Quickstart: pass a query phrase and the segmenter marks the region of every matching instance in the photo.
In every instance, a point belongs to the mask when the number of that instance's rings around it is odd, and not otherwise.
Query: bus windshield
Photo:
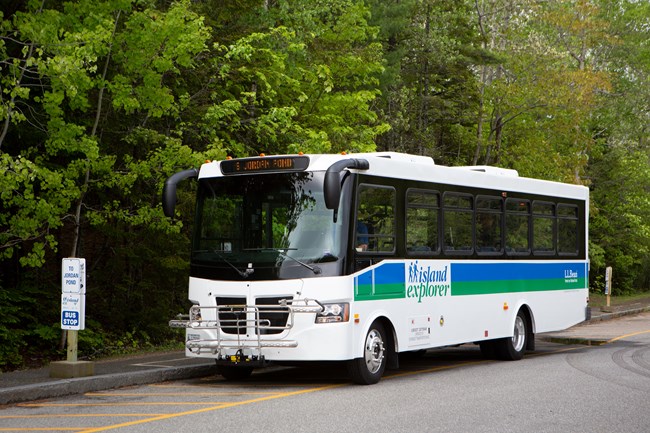
[[[192,251],[192,276],[226,280],[300,278],[338,273],[338,266],[333,266],[343,254],[343,220],[334,221],[332,210],[326,209],[323,194],[323,172],[302,172],[247,175],[204,179],[199,180],[197,209]]]

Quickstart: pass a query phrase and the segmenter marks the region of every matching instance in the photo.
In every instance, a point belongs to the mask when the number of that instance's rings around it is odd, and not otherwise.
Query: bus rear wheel
[[[348,361],[347,366],[349,375],[353,382],[364,385],[376,384],[381,379],[386,367],[386,361],[385,350],[386,338],[384,328],[380,322],[376,321],[371,325],[364,341],[363,357]]]
[[[526,316],[524,312],[521,309],[517,314],[514,325],[513,336],[511,337],[500,339],[495,341],[495,347],[498,358],[504,360],[519,360],[523,358],[527,345],[527,341],[529,334]]]
[[[237,381],[247,379],[252,373],[254,367],[247,366],[243,366],[227,365],[217,364],[217,370],[219,374],[223,376],[226,380],[231,381]]]

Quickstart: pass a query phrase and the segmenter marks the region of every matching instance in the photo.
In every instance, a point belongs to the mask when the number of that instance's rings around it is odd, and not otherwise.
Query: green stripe
[[[586,287],[586,278],[576,278],[574,282],[567,282],[563,279],[518,280],[475,281],[469,282],[454,282],[452,277],[451,288],[451,296],[457,296],[523,292],[548,291],[575,289],[582,289]]]
[[[391,284],[374,284],[374,294],[373,291],[373,284],[359,284],[355,293],[355,301],[392,299],[405,298],[405,287],[404,283],[393,283]]]

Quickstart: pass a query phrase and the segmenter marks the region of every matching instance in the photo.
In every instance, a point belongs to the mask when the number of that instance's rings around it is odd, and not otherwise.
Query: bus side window
[[[559,204],[557,209],[558,217],[558,253],[562,255],[578,255],[578,209],[576,205]]]
[[[440,200],[439,193],[432,191],[409,189],[407,193],[406,220],[406,242],[407,252],[414,255],[421,254],[427,255],[431,254],[435,254],[439,252],[439,247],[438,226],[440,207]]]
[[[547,202],[534,201],[532,206],[533,222],[533,254],[538,255],[555,255],[555,204]]]
[[[530,201],[516,198],[508,198],[506,201],[506,231],[505,235],[506,241],[506,253],[510,255],[526,255],[530,254]]]
[[[473,235],[474,229],[473,196],[468,194],[454,193],[445,193],[443,197],[443,220],[444,232],[443,239],[445,252],[451,254],[457,254],[465,255],[473,253]]]
[[[393,252],[395,248],[395,225],[396,193],[394,188],[381,186],[367,185],[362,184],[359,188],[355,240],[355,249],[359,252]],[[363,241],[367,241],[364,245]]]
[[[494,255],[503,253],[502,229],[503,213],[503,200],[498,197],[494,197],[478,196],[476,200],[476,248],[479,255]]]

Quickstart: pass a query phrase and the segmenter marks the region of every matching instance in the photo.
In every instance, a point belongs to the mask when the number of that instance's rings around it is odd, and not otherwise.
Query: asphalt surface
[[[186,358],[183,351],[160,352],[95,361],[94,376],[65,379],[51,378],[49,367],[0,373],[0,405],[58,397],[116,388],[213,375],[217,374],[214,362],[209,359]],[[564,344],[575,344],[598,345],[605,344],[622,336],[638,331],[640,326],[646,329],[650,324],[646,312],[650,312],[650,302],[617,307],[610,312],[604,312],[594,308],[591,319],[564,331],[537,335],[537,339]]]

